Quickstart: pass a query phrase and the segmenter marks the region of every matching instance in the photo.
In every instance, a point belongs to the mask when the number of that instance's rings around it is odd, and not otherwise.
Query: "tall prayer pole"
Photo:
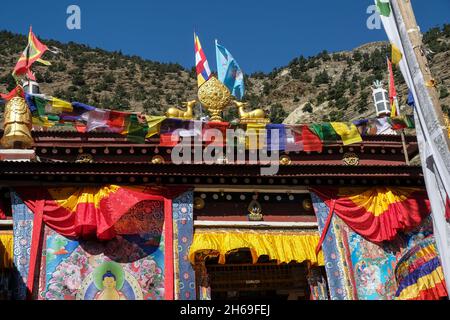
[[[448,292],[450,292],[450,224],[446,217],[446,206],[449,202],[450,192],[450,143],[437,93],[423,47],[421,35],[415,19],[410,0],[390,0],[396,25],[403,49],[406,61],[405,79],[414,97],[415,103],[415,114],[417,137],[425,182],[432,209],[434,235],[440,256]]]

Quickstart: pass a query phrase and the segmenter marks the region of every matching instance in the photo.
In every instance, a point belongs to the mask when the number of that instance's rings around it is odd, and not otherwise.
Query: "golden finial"
[[[24,98],[20,96],[16,96],[6,103],[4,118],[4,134],[0,142],[3,147],[9,149],[27,149],[31,147],[33,143],[33,139],[31,135],[32,122],[31,113]]]

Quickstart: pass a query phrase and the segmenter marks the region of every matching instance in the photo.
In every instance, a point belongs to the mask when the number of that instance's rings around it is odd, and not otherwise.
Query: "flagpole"
[[[414,15],[410,0],[391,0],[393,15],[405,54],[406,68],[406,76],[411,85],[410,89],[415,99],[415,113],[417,137],[426,187],[432,210],[434,237],[438,249],[443,272],[446,281],[447,291],[450,292],[450,223],[445,219],[446,201],[450,195],[450,144],[447,132],[445,128],[441,109],[434,83],[422,46],[422,39]]]
[[[414,14],[410,0],[394,0],[397,2],[400,13],[403,18],[407,32],[408,37],[410,41],[421,72],[423,76],[426,89],[427,87],[428,94],[432,101],[432,106],[439,125],[444,133],[445,128],[445,124],[439,99],[434,83],[434,79],[432,76],[423,48],[422,38]],[[450,142],[447,134],[442,134],[445,136],[445,141],[449,151],[450,149]]]

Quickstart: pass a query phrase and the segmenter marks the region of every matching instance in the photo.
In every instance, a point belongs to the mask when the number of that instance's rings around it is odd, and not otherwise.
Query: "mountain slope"
[[[295,58],[286,66],[278,68],[267,74],[255,73],[245,77],[247,91],[244,100],[248,101],[251,107],[262,107],[270,111],[271,121],[291,123],[335,120],[346,121],[374,115],[370,87],[375,79],[383,79],[387,84],[386,55],[390,53],[388,44],[383,42],[365,44],[351,51],[332,53],[324,51],[317,55],[306,58],[302,56]],[[63,44],[56,41],[41,39],[46,45],[59,47],[63,53],[56,55],[46,53],[45,58],[53,63],[48,67],[35,64],[33,69],[36,73],[42,92],[71,101],[78,101],[107,109],[142,111],[149,114],[162,114],[169,106],[179,106],[181,102],[195,98],[197,90],[194,70],[188,70],[177,64],[167,64],[145,60],[136,56],[127,56],[119,52],[109,52],[99,49],[73,43]],[[424,44],[434,52],[429,57],[432,72],[435,77],[444,111],[449,113],[450,97],[448,92],[450,88],[450,68],[448,63],[450,54],[450,25],[444,25],[443,28],[433,28],[424,35]],[[0,35],[0,91],[5,92],[15,85],[10,73],[26,43],[26,37],[1,30]],[[400,102],[403,105],[407,95],[407,90],[398,69],[395,73]],[[230,107],[224,116],[229,120],[237,116],[235,108]]]

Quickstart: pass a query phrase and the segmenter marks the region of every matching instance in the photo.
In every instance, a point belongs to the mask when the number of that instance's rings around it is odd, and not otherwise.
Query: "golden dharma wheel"
[[[198,89],[198,96],[199,100],[202,104],[211,114],[210,121],[217,122],[222,122],[222,113],[225,108],[230,105],[232,100],[232,96],[230,92],[227,87],[223,84],[215,77],[211,77]]]
[[[26,149],[31,147],[33,143],[33,139],[31,135],[32,122],[31,113],[25,101],[22,97],[15,97],[8,101],[5,107],[4,122],[4,134],[0,142],[0,143],[4,148],[13,149]]]

